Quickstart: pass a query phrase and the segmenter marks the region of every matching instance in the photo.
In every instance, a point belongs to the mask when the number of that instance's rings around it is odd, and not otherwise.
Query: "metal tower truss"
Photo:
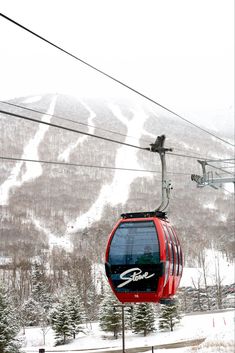
[[[235,183],[235,176],[234,172],[229,171],[224,168],[234,168],[234,165],[235,159],[220,159],[218,160],[206,160],[204,161],[198,160],[202,168],[202,176],[195,174],[191,174],[191,180],[196,182],[197,183],[197,187],[202,188],[200,187],[210,186],[215,189],[217,189],[223,185],[221,184],[230,183]],[[214,168],[224,173],[229,174],[229,176],[225,177],[221,176],[217,171],[211,171],[213,170],[207,171],[206,168],[208,166]],[[228,163],[231,165],[228,167],[219,167],[213,164],[216,163]]]

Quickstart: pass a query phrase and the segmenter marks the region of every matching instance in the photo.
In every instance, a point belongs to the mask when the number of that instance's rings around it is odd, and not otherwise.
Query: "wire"
[[[207,165],[215,169],[217,169],[221,171],[227,173],[225,174],[229,174],[234,175],[234,173],[227,171],[222,168],[214,166],[211,164],[207,163]]]
[[[151,102],[155,104],[161,108],[176,116],[182,120],[188,123],[206,133],[221,141],[234,147],[234,145],[210,132],[191,122],[185,118],[159,103],[153,99],[149,97],[137,90],[131,87],[123,82],[108,74],[78,57],[59,46],[50,41],[17,22],[0,12],[0,16],[14,24],[24,30],[30,33],[40,39],[59,50],[68,55],[79,61],[90,68],[96,71],[112,80],[130,90]]]
[[[123,142],[117,141],[113,139],[108,138],[93,134],[86,132],[81,131],[70,128],[55,124],[47,122],[40,120],[27,117],[22,115],[0,110],[0,113],[12,116],[18,118],[46,125],[60,129],[62,129],[68,131],[85,135],[104,140],[110,142],[120,144],[126,146],[131,147],[142,150],[147,150],[147,149],[142,147],[130,144]]]
[[[221,162],[234,164],[235,159],[233,158],[229,158],[231,159],[218,159],[214,160],[216,159],[212,160],[210,159],[209,161],[207,158],[207,162]],[[232,161],[234,162],[231,162]]]
[[[92,125],[80,122],[62,117],[37,110],[20,105],[8,102],[2,101],[0,101],[0,103],[1,103],[15,107],[25,109],[25,110],[34,112],[52,117],[62,120],[89,127],[91,127],[98,130],[114,134],[119,135],[124,137],[128,137],[134,139],[139,140],[138,138],[120,133],[121,132],[115,132],[115,131],[102,128],[96,127]],[[204,157],[199,154],[195,152],[190,152],[197,156],[197,158],[200,158],[204,159]],[[147,140],[141,138],[140,140],[149,144],[153,141],[151,140],[147,141]],[[174,149],[174,150],[179,151],[184,151],[183,149],[175,148]]]
[[[197,159],[198,161],[198,156],[193,156],[184,154],[180,154],[171,152],[167,152],[168,155],[172,155],[175,156],[188,158]],[[206,161],[206,158],[202,158],[205,159]]]
[[[115,170],[128,171],[139,172],[154,173],[161,174],[161,172],[159,171],[154,170],[136,169],[117,167],[105,166],[93,165],[83,164],[71,163],[54,161],[40,160],[21,158],[10,157],[4,156],[0,156],[1,160],[18,161],[28,162],[41,163],[49,164],[66,166],[81,167],[91,168],[106,169]],[[185,175],[189,176],[192,175],[188,173],[176,172],[169,172],[171,171],[167,172],[170,174],[181,175]]]
[[[110,142],[138,149],[145,151],[150,151],[150,149],[130,144],[112,139],[111,139],[97,135],[70,128],[55,124],[32,118],[27,117],[19,114],[4,111],[0,109],[0,113],[8,115],[25,120],[42,124],[72,132],[96,138]],[[198,161],[198,157],[184,154],[173,153],[171,152],[167,152],[168,155],[170,155],[188,158],[197,159]],[[213,160],[215,161],[217,162],[218,160]],[[206,158],[201,158],[205,159],[206,162]],[[210,161],[214,161],[212,160],[210,160]]]
[[[231,166],[223,166],[220,168],[227,169],[234,169],[235,167],[235,165]]]
[[[1,101],[0,102],[1,103],[15,107],[27,110],[28,111],[34,112],[48,116],[53,117],[60,120],[71,122],[76,124],[81,125],[88,127],[94,128],[94,129],[110,133],[134,139],[138,139],[135,137],[120,133],[115,131],[102,128],[94,126],[95,125],[88,124],[78,121],[61,117],[57,115],[51,114],[34,109],[23,106],[9,102]],[[148,140],[140,139],[143,141],[147,143],[149,143],[152,141],[146,141]]]
[[[231,194],[234,194],[234,192],[230,192],[232,191],[225,189],[227,188],[222,187],[220,188],[227,192]]]

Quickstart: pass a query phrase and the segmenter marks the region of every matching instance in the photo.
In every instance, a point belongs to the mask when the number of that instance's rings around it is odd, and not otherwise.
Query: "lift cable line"
[[[78,121],[62,117],[61,117],[57,115],[51,114],[34,109],[26,107],[16,104],[8,102],[2,101],[0,101],[0,103],[4,104],[18,108],[24,109],[28,111],[34,112],[40,114],[56,118],[57,119],[73,123],[75,124],[93,128],[97,130],[98,130],[121,136],[130,138],[138,140],[137,139],[137,138],[133,136],[129,136],[125,134],[111,130],[94,126],[95,125],[88,124]],[[151,142],[143,139],[142,139],[141,140],[147,143]]]
[[[235,194],[229,190],[228,190],[225,188],[221,187],[221,189],[222,189],[228,193],[231,194]],[[235,184],[234,183],[234,185],[235,185]]]
[[[207,163],[207,165],[215,169],[217,169],[225,173],[225,174],[229,174],[233,175],[235,174],[231,172],[223,169],[223,168],[215,166],[209,163]]]
[[[23,158],[10,157],[4,156],[0,156],[0,160],[17,161],[38,163],[40,163],[65,166],[79,167],[92,168],[102,169],[117,170],[126,171],[141,172],[152,173],[161,174],[161,172],[156,170],[135,169],[118,167],[104,166],[94,165],[84,164],[65,162],[55,161],[39,160]],[[174,172],[168,171],[169,174],[181,175],[190,176],[190,173],[176,172]]]
[[[235,165],[229,166],[225,165],[227,166],[221,166],[222,169],[234,169],[235,167]]]
[[[212,159],[207,159],[207,162],[221,162],[234,164],[235,160],[234,158],[229,158],[229,159],[227,158],[225,159],[216,159],[218,160]]]
[[[139,140],[139,139],[139,138],[121,133],[116,131],[106,129],[94,126],[95,125],[88,124],[78,121],[58,116],[58,115],[46,113],[39,110],[30,108],[17,104],[9,102],[4,101],[0,101],[0,103],[29,111],[48,116],[53,117],[57,119],[69,122],[88,127],[91,127],[95,129],[113,134],[115,134],[126,138],[127,137],[132,139]],[[191,151],[191,153],[195,154],[196,158],[205,158],[198,153]],[[152,142],[152,140],[148,140],[141,138],[140,139],[143,143],[144,142],[148,143],[148,144]],[[183,149],[175,148],[173,149],[179,151],[184,151]]]
[[[92,69],[121,85],[137,94],[147,100],[174,115],[186,122],[206,133],[221,141],[234,147],[234,145],[228,141],[225,140],[219,137],[205,129],[193,123],[182,116],[176,113],[175,112],[159,103],[155,100],[151,98],[144,94],[112,76],[108,74],[102,70],[90,64],[84,60],[66,50],[45,38],[26,27],[24,26],[0,12],[0,16],[14,24],[24,30],[30,33],[40,39],[59,50],[82,63]]]
[[[220,176],[216,173],[216,175],[211,171],[207,172],[206,167],[208,165],[207,161],[203,161],[199,160],[198,161],[202,168],[202,176],[196,174],[192,174],[191,176],[191,180],[196,182],[198,187],[200,188],[206,186],[210,186],[215,189],[218,189],[219,186],[220,188],[222,184],[227,183],[234,183],[235,185],[235,175],[232,173],[228,173],[233,175],[230,177],[224,178]],[[221,171],[225,172],[224,170]],[[213,161],[216,162],[216,161],[217,160]],[[216,168],[219,169],[221,168]]]
[[[129,147],[131,147],[142,150],[146,150],[146,148],[134,145],[108,138],[93,134],[87,132],[81,131],[71,128],[63,126],[56,124],[51,123],[36,119],[28,117],[22,115],[4,111],[0,109],[0,113],[12,116],[18,118],[46,125],[56,128],[61,129],[72,132],[96,138],[110,142],[123,145]]]
[[[145,151],[149,151],[152,152],[151,149],[130,144],[112,139],[97,135],[82,131],[59,125],[51,123],[37,119],[32,118],[22,115],[5,111],[0,109],[0,113],[25,120],[26,120],[37,123],[47,125],[52,127],[79,134],[81,134],[95,138],[96,138],[110,142],[138,149]],[[180,157],[196,159],[198,160],[198,157],[184,154],[180,154],[172,152],[167,152],[167,154]],[[205,159],[206,161],[206,158],[202,158]]]

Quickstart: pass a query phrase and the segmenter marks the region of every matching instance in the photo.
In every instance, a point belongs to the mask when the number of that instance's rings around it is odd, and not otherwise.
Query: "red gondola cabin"
[[[180,282],[182,274],[182,253],[179,241],[174,230],[167,219],[164,212],[155,211],[153,212],[144,212],[123,214],[121,218],[117,223],[111,233],[107,244],[105,264],[106,272],[110,285],[114,293],[120,302],[124,303],[129,302],[133,303],[142,302],[158,302],[163,299],[171,298],[175,294]]]

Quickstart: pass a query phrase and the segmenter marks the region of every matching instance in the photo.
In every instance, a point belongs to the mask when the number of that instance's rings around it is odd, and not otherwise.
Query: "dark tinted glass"
[[[168,240],[170,256],[170,274],[173,275],[174,273],[174,264],[175,260],[174,258],[175,256],[174,251],[173,242],[171,238],[171,236],[166,225],[163,225],[163,229],[166,237]]]
[[[179,275],[182,275],[183,265],[182,252],[180,246],[179,248]]]
[[[155,264],[159,263],[160,259],[159,248],[159,243],[155,226],[153,221],[145,221],[141,222],[125,222],[120,224],[115,233],[112,239],[110,247],[109,256],[108,262],[112,265],[132,265],[151,264]]]
[[[174,231],[173,233],[173,229],[169,226],[167,226],[168,232],[170,232],[171,238],[172,239],[174,244],[176,245],[177,243],[176,237]]]
[[[170,228],[173,235],[175,239],[176,244],[178,244],[177,247],[177,263],[178,261],[177,275],[181,275],[182,273],[182,255],[181,250],[178,239],[175,232],[174,228]]]

